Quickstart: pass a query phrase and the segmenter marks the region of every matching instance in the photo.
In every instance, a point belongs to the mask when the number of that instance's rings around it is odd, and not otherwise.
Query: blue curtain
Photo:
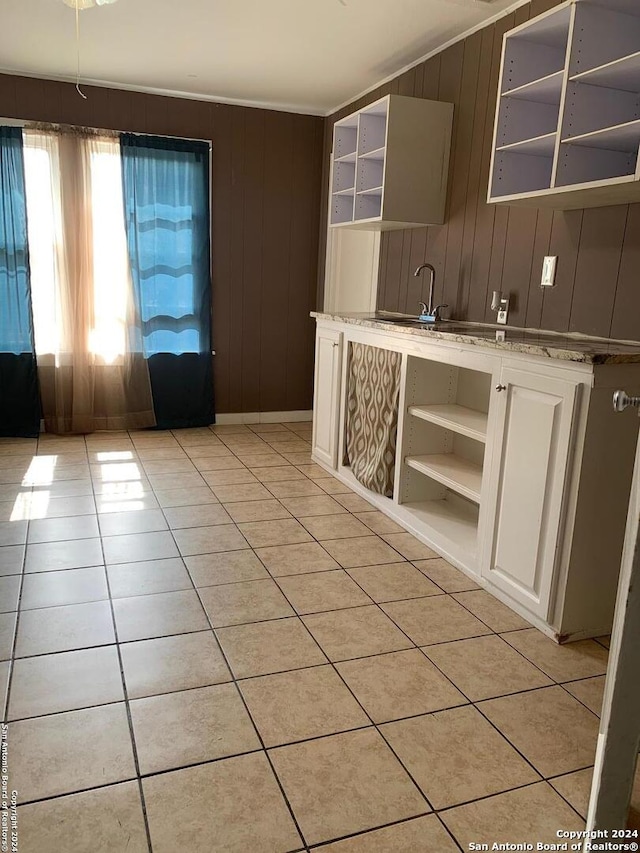
[[[37,436],[40,423],[40,408],[33,334],[28,246],[26,200],[22,131],[16,127],[0,127],[0,436]]]
[[[209,147],[207,143],[122,133],[121,140],[124,202],[128,242],[134,288],[141,311],[142,341],[137,343],[148,360],[157,425],[160,429],[206,425],[214,421],[211,332],[210,223],[209,204]]]

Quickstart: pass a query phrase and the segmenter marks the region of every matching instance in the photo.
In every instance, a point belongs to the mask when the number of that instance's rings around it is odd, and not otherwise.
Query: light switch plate
[[[544,256],[541,281],[541,287],[554,287],[557,262],[557,256]]]

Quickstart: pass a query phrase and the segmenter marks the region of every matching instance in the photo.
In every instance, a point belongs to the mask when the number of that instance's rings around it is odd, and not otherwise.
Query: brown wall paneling
[[[311,409],[314,326],[307,315],[316,305],[318,243],[322,168],[321,146],[323,118],[97,87],[83,87],[87,100],[81,99],[72,84],[0,74],[0,117],[101,127],[109,129],[212,140],[212,252],[214,365],[216,412],[290,411]]]
[[[446,222],[443,226],[384,233],[382,237],[378,297],[378,308],[414,313],[419,299],[427,298],[427,276],[415,280],[413,270],[426,259],[437,269],[436,299],[450,304],[450,317],[495,322],[495,313],[489,309],[492,290],[502,290],[511,294],[510,319],[511,324],[640,340],[640,205],[562,212],[543,209],[486,205],[486,200],[503,34],[511,28],[558,5],[561,0],[534,0],[392,80],[363,101],[368,103],[388,91],[454,102],[455,112]],[[544,255],[559,255],[555,288],[539,288]],[[363,104],[362,99],[340,111],[339,118]],[[331,136],[326,134],[324,157],[328,161]],[[328,118],[329,128],[338,115]]]

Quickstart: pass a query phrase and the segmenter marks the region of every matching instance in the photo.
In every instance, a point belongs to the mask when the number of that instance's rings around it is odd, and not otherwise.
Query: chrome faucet
[[[421,311],[420,318],[427,322],[437,322],[441,319],[441,309],[450,307],[446,304],[442,304],[434,307],[434,291],[436,272],[435,268],[430,263],[423,263],[414,272],[414,277],[419,277],[424,269],[428,269],[430,273],[429,298],[428,304],[421,301],[419,304]]]

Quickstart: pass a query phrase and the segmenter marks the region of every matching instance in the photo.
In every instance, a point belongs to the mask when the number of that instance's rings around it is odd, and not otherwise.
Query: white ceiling
[[[91,8],[80,13],[81,39],[81,79],[88,82],[325,114],[513,4],[515,0],[494,0],[489,4],[478,0],[121,0],[113,5]],[[76,72],[75,11],[58,0],[0,0],[0,71],[71,80]]]

